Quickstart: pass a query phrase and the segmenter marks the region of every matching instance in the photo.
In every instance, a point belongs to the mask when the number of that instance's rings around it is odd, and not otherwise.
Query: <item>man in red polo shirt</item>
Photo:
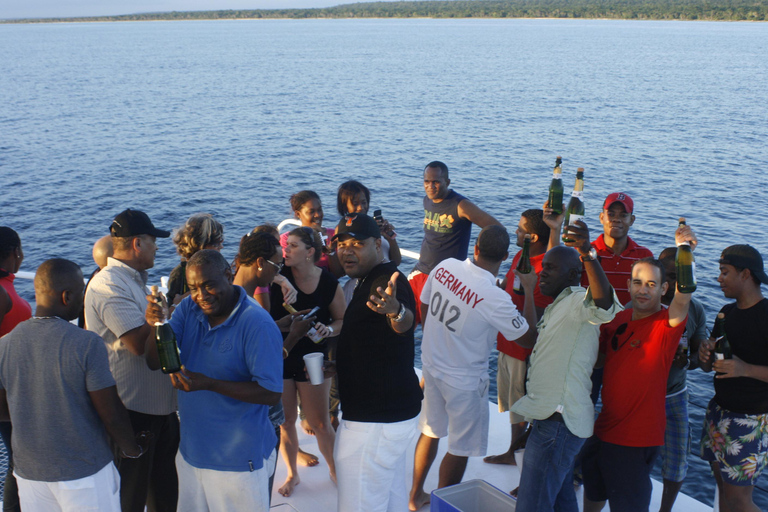
[[[591,244],[596,250],[601,265],[610,283],[615,290],[621,304],[627,304],[630,300],[630,296],[627,283],[631,276],[632,263],[640,259],[653,256],[652,251],[636,243],[627,235],[635,220],[633,212],[634,202],[628,194],[621,192],[616,192],[607,196],[602,210],[599,217],[605,231]],[[582,279],[582,287],[588,285],[585,274]]]
[[[525,388],[527,360],[533,350],[523,348],[513,341],[507,340],[500,332],[497,336],[497,348],[499,352],[497,371],[498,404],[500,413],[509,411],[512,435],[509,450],[502,454],[485,457],[484,462],[496,464],[515,464],[514,452],[522,447],[524,440],[523,436],[528,426],[525,418],[510,411],[512,405],[525,395]],[[533,271],[538,275],[542,269],[542,260],[547,249],[550,236],[550,229],[543,219],[543,211],[539,209],[529,209],[522,213],[516,231],[516,245],[523,248],[525,234],[531,235],[529,254]],[[501,285],[510,296],[518,311],[523,311],[524,299],[521,288],[515,291],[515,270],[523,252],[518,250]],[[538,320],[541,316],[546,306],[553,302],[553,298],[542,295],[537,281],[534,291],[534,301]]]

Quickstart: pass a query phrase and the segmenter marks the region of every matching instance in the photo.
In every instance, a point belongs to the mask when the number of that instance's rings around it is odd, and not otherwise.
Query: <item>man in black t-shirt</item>
[[[704,371],[715,370],[715,395],[708,406],[702,434],[701,457],[710,462],[719,490],[719,509],[725,512],[758,512],[759,508],[752,501],[753,488],[768,460],[768,299],[764,298],[760,286],[768,283],[760,252],[748,245],[734,245],[725,249],[721,255],[718,281],[725,297],[737,301],[720,309],[725,316],[723,332],[731,346],[732,358],[726,359],[713,357],[715,340],[711,339],[700,344],[699,357]]]
[[[338,486],[338,510],[354,512],[383,508],[390,510],[407,510],[408,498],[405,477],[407,447],[416,433],[416,425],[421,406],[422,393],[413,367],[414,355],[414,319],[415,301],[408,282],[393,263],[382,263],[380,232],[377,223],[368,215],[359,214],[355,217],[342,219],[335,236],[338,258],[348,276],[360,280],[344,315],[344,322],[338,341],[336,366],[343,417],[338,429],[334,454]]]

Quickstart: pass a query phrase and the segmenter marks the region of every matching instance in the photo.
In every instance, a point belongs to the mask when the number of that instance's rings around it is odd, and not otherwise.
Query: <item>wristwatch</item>
[[[405,305],[401,303],[400,308],[397,315],[391,318],[388,314],[387,316],[394,322],[399,323],[403,321],[406,311]]]
[[[598,257],[596,249],[593,246],[588,253],[587,255],[580,255],[580,259],[582,262],[591,261],[597,260]]]

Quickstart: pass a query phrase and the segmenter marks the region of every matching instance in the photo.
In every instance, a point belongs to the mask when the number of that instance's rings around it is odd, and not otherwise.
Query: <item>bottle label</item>
[[[557,171],[554,171],[553,174],[553,179],[558,179],[558,180],[562,179],[562,175],[561,172]]]
[[[569,216],[569,225],[575,225],[575,222],[579,220],[583,222],[584,216],[581,215],[571,214]]]
[[[687,350],[689,345],[688,340],[687,334],[685,333],[684,332],[679,341],[679,347],[683,348],[683,350]]]
[[[715,359],[718,360],[724,360],[725,358],[724,354],[723,353],[719,353],[715,352]]]
[[[524,292],[521,285],[520,281],[519,276],[515,275],[514,281],[513,284],[513,291],[518,294],[523,294]]]
[[[572,197],[578,198],[581,199],[583,198],[583,191],[572,190]]]

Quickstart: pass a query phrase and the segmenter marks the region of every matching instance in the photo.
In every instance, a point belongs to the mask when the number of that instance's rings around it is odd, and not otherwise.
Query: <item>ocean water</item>
[[[43,260],[56,256],[71,258],[90,271],[92,242],[107,232],[112,216],[129,206],[147,211],[157,226],[172,230],[197,211],[211,212],[225,225],[225,256],[233,258],[240,236],[261,222],[277,222],[291,215],[288,199],[295,190],[316,189],[325,203],[327,226],[336,223],[335,190],[342,181],[358,178],[372,189],[372,204],[396,225],[401,246],[418,251],[421,235],[421,169],[431,160],[440,159],[450,166],[452,186],[514,230],[521,211],[544,203],[555,155],[562,155],[567,189],[578,167],[585,167],[587,219],[596,237],[601,199],[611,191],[624,190],[634,197],[637,217],[630,236],[656,253],[672,244],[677,217],[685,216],[700,238],[697,259],[700,298],[711,320],[725,302],[715,282],[719,251],[733,243],[751,243],[768,256],[768,241],[760,224],[768,202],[765,162],[768,158],[768,24],[742,23],[570,20],[412,20],[299,20],[0,25],[0,222],[20,232],[26,256],[22,270],[33,271]],[[711,379],[697,370],[690,373],[695,453],[704,407],[712,394]],[[711,504],[714,487],[706,466],[695,455],[683,491]],[[168,274],[178,260],[171,242],[160,243],[152,281]],[[761,508],[768,509],[765,476],[756,491]],[[29,283],[19,285],[26,298],[34,300]]]

